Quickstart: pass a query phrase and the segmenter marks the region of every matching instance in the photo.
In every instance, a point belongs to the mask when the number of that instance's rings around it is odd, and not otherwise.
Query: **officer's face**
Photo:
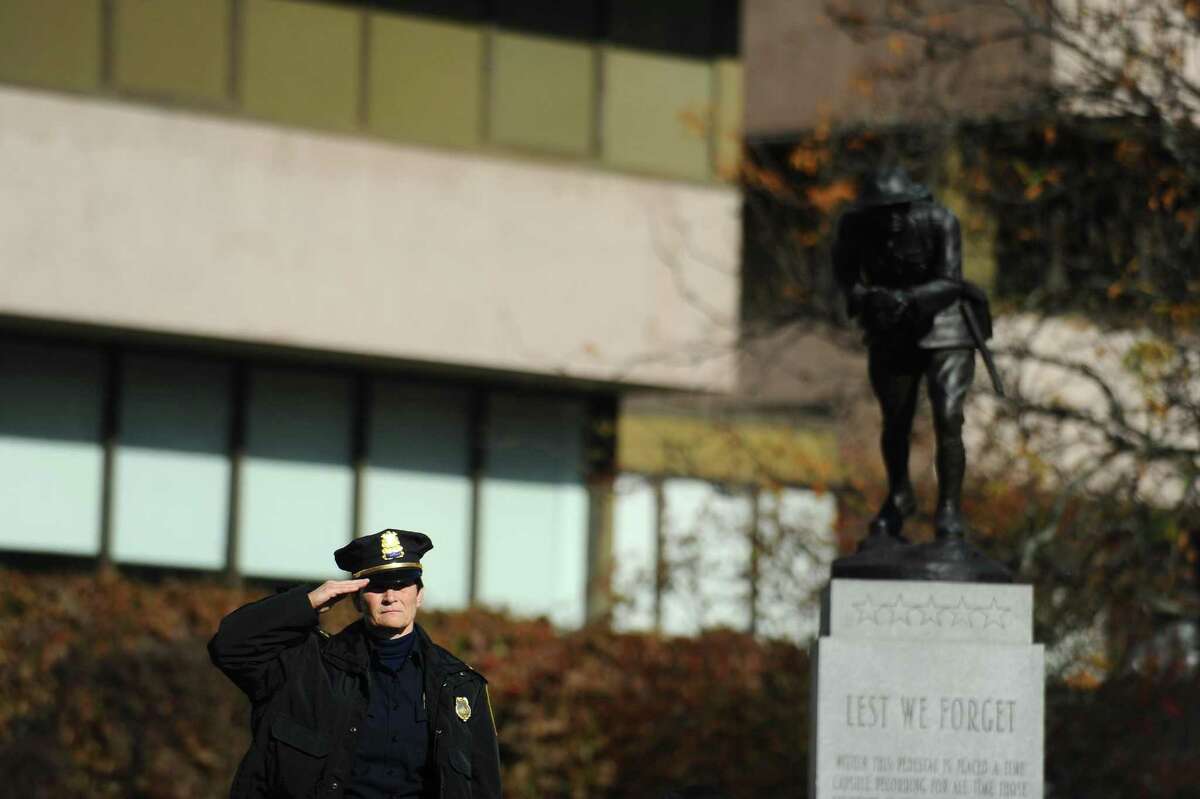
[[[372,583],[361,591],[361,608],[364,621],[378,632],[387,634],[391,637],[406,635],[412,631],[418,609],[423,602],[423,588],[413,584],[400,588]]]

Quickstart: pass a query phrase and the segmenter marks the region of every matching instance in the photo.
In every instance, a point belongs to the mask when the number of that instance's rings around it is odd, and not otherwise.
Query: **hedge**
[[[804,649],[723,630],[688,639],[617,633],[598,627],[562,633],[543,621],[518,620],[476,609],[459,613],[426,613],[421,620],[433,636],[488,676],[500,735],[506,797],[662,797],[672,788],[705,782],[735,797],[800,797],[806,793],[808,664]],[[223,796],[247,741],[248,703],[210,664],[204,646],[223,614],[263,593],[185,579],[147,580],[89,574],[49,574],[0,569],[0,767],[7,795],[27,797],[145,797],[167,799]],[[1200,781],[1196,710],[1200,694],[1193,682],[1153,681],[1133,677],[1084,691],[1053,684],[1049,696],[1047,777],[1054,797],[1191,797]],[[327,622],[332,629],[348,622],[353,611],[343,602]]]
[[[698,782],[736,786],[735,796],[789,795],[804,769],[806,661],[803,651],[784,644],[759,644],[747,636],[720,630],[691,640],[616,634],[599,628],[561,634],[545,621],[519,621],[486,611],[423,614],[421,621],[435,638],[488,676],[501,741],[506,797],[661,796],[668,788]],[[248,742],[248,705],[240,693],[209,663],[205,645],[223,614],[263,593],[183,580],[155,582],[80,574],[30,574],[0,570],[0,767],[11,795],[27,797],[215,797],[227,795],[229,780]],[[334,631],[351,619],[349,602],[328,615]]]

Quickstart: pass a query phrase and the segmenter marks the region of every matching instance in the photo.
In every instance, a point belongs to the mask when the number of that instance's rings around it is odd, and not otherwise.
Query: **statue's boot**
[[[992,560],[967,541],[967,526],[958,503],[940,503],[935,515],[935,540],[908,550],[906,554],[906,565],[910,579],[980,582],[1012,582],[1012,575],[1004,565]]]
[[[943,503],[938,508],[935,515],[935,532],[937,540],[964,540],[967,532],[967,527],[960,507],[955,503]]]
[[[880,509],[869,525],[867,537],[860,543],[858,551],[901,546],[910,543],[901,533],[906,518],[916,511],[916,499],[910,486],[896,491],[890,492]]]
[[[904,568],[906,556],[913,548],[901,533],[905,518],[915,512],[916,502],[911,488],[907,487],[898,491],[892,491],[870,523],[868,534],[859,544],[855,554],[837,559],[832,566],[832,576],[836,578],[859,579],[906,579]]]

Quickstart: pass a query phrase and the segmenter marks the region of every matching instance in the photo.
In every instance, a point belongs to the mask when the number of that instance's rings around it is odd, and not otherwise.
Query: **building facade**
[[[328,576],[330,551],[354,535],[391,525],[426,530],[437,543],[427,565],[438,574],[434,605],[450,608],[481,602],[577,625],[603,605],[595,590],[610,560],[617,406],[629,390],[724,391],[734,384],[729,344],[736,331],[740,192],[722,178],[735,170],[742,103],[736,4],[721,2],[299,2],[295,0],[0,0],[0,550],[269,580]]]

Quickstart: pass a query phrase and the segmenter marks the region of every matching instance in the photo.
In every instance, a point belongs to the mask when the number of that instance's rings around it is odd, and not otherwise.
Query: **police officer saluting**
[[[329,581],[311,590],[301,587],[245,605],[225,617],[208,647],[212,661],[250,698],[252,741],[234,779],[230,797],[313,797],[491,799],[501,797],[497,741],[484,677],[433,642],[415,620],[423,595],[421,558],[433,545],[423,533],[389,529],[357,539],[335,552],[335,562],[354,579]],[[318,615],[349,595],[363,618],[331,638],[318,629]]]

